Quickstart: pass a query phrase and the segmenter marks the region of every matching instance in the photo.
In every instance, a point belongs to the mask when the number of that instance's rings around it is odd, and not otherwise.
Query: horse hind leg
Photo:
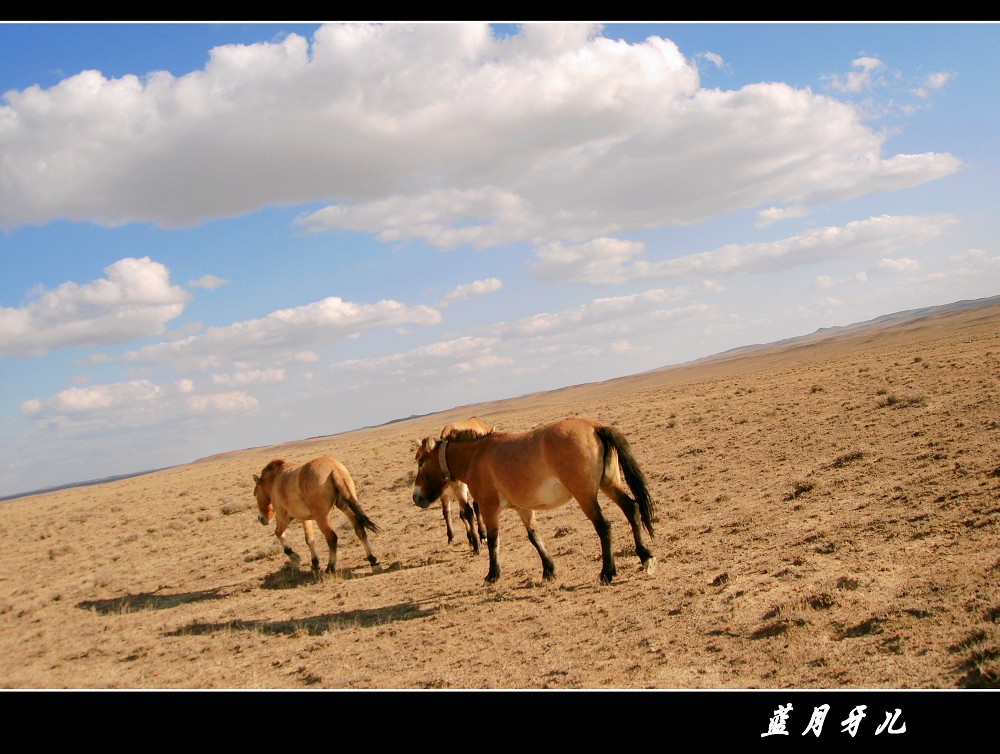
[[[288,519],[278,516],[276,522],[275,535],[278,540],[283,552],[288,558],[292,567],[298,567],[301,561],[300,557],[289,544],[287,538],[287,528],[290,522]]]
[[[655,574],[657,563],[656,558],[646,544],[639,518],[638,504],[634,498],[623,490],[621,486],[610,480],[603,480],[600,488],[609,498],[615,502],[625,515],[631,527],[637,556],[639,557],[642,569],[649,575]]]
[[[325,572],[332,575],[336,575],[338,537],[331,525],[329,520],[329,516],[325,519],[318,519],[317,523],[328,545],[328,563]],[[318,558],[314,552],[314,567],[318,573]]]
[[[460,517],[464,525],[468,542],[474,553],[478,554],[480,550],[480,545],[475,526],[475,513],[471,506],[465,505],[460,506]]]
[[[371,521],[360,507],[356,500],[338,500],[337,507],[343,512],[350,522],[358,538],[364,547],[369,565],[373,568],[378,565],[378,559],[371,548],[368,538],[366,528],[370,528],[376,532],[380,529]]]
[[[485,542],[487,539],[487,534],[480,508],[477,502],[473,501],[471,504],[474,511],[477,523],[478,533],[480,542]]]
[[[611,547],[611,529],[610,524],[605,517],[597,499],[596,491],[589,496],[576,498],[585,515],[591,520],[599,537],[602,554],[602,569],[600,573],[600,583],[605,584],[610,584],[617,573],[616,567]]]
[[[543,568],[542,580],[549,581],[554,580],[555,574],[554,563],[548,553],[543,542],[536,529],[536,518],[534,510],[526,509],[518,509],[518,513],[522,520],[527,531],[529,540],[536,549],[541,559]]]
[[[486,537],[485,528],[477,505],[470,502],[468,488],[462,484],[456,488],[456,497],[460,510],[460,516],[466,529],[466,533],[469,544],[475,554],[480,553],[480,540],[485,541]],[[478,523],[478,538],[476,529]]]

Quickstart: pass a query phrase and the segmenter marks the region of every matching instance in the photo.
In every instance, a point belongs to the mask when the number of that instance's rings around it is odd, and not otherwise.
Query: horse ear
[[[260,478],[258,475],[254,474],[253,477],[255,484],[259,484],[260,482]]]

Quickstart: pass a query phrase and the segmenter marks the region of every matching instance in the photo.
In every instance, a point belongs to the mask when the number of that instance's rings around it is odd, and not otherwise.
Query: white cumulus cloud
[[[270,369],[237,371],[232,373],[212,375],[212,383],[216,385],[252,385],[275,384],[285,381],[286,373],[284,369],[278,368],[268,368]]]
[[[556,243],[541,246],[536,252],[537,262],[534,267],[534,274],[539,280],[580,281],[599,281],[606,284],[620,283],[628,278],[626,265],[645,251],[644,243],[604,237],[578,245],[568,245]]]
[[[203,333],[175,341],[158,343],[124,354],[125,361],[147,364],[166,364],[177,370],[203,370],[227,368],[236,360],[245,360],[247,364],[283,358],[291,360],[311,360],[311,348],[358,336],[364,331],[403,324],[430,325],[442,321],[438,310],[423,306],[410,307],[394,300],[384,300],[373,304],[355,303],[336,297],[328,297],[319,301],[297,307],[273,311],[265,317],[209,328]]]
[[[229,283],[230,281],[212,274],[207,274],[195,280],[189,281],[188,285],[192,287],[199,287],[209,289],[215,289]]]
[[[877,270],[889,272],[908,272],[917,270],[920,266],[918,262],[912,259],[906,258],[894,258],[896,259],[884,258],[876,266]]]
[[[462,284],[455,287],[444,299],[439,305],[446,306],[463,301],[479,297],[496,291],[503,287],[500,280],[496,278],[487,278],[489,279],[477,280],[467,284]]]
[[[258,404],[257,399],[241,391],[231,391],[233,392],[205,395],[196,395],[187,397],[187,406],[195,413],[217,412],[224,413],[248,411],[257,408]]]
[[[39,399],[32,399],[22,403],[22,411],[29,415],[47,414],[58,415],[88,414],[106,412],[111,409],[132,408],[156,402],[164,397],[164,390],[147,379],[126,382],[69,388],[55,394],[43,402]]]
[[[40,292],[26,305],[16,308],[0,307],[0,356],[38,356],[63,347],[106,346],[162,334],[168,321],[181,315],[191,295],[178,286],[170,284],[168,270],[164,265],[144,257],[121,259],[105,268],[106,277],[84,284],[65,282],[53,290]]]
[[[659,262],[640,259],[629,262],[642,249],[635,247],[621,247],[627,250],[616,254],[608,253],[608,245],[580,245],[568,253],[556,247],[541,247],[533,272],[540,280],[580,280],[595,284],[636,280],[693,278],[708,275],[728,275],[771,272],[830,260],[883,254],[928,241],[938,236],[958,220],[951,214],[929,216],[880,216],[836,226],[813,229],[778,241],[746,244],[729,244],[710,251],[691,254]]]
[[[878,76],[885,68],[884,63],[877,58],[869,56],[862,56],[852,61],[852,66],[855,70],[843,75],[838,75],[831,77],[831,86],[836,90],[851,93],[857,93],[871,88],[879,81]]]
[[[809,214],[808,208],[799,206],[797,207],[773,207],[758,211],[754,225],[759,228],[766,227],[776,222],[786,219],[791,219],[803,217]]]
[[[913,89],[913,93],[919,97],[928,97],[933,92],[941,89],[953,78],[952,74],[945,72],[935,72],[924,77],[918,86]]]

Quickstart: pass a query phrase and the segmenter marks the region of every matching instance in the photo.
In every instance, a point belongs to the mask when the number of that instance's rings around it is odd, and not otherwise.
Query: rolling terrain
[[[0,505],[0,687],[20,689],[1000,689],[1000,298],[889,317],[619,379],[464,407],[337,435],[230,452],[167,470],[11,499]],[[624,516],[604,498],[619,574],[611,585],[599,584],[600,547],[593,527],[574,503],[539,515],[537,524],[557,567],[554,582],[542,582],[540,562],[516,514],[501,516],[501,581],[486,586],[487,555],[473,555],[461,535],[449,545],[438,506],[421,511],[411,502],[415,441],[473,414],[507,432],[518,432],[573,414],[615,425],[627,435],[656,500],[655,576],[641,572]],[[269,528],[259,525],[251,477],[273,458],[303,461],[326,453],[351,469],[363,508],[384,530],[371,540],[381,563],[373,570],[344,518],[337,513],[340,575],[315,583],[307,565],[292,569]],[[288,540],[306,556],[300,525],[293,525]]]

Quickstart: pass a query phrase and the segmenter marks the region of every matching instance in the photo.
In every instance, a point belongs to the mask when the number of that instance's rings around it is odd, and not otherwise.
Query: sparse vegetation
[[[792,492],[787,494],[784,499],[787,501],[796,499],[809,492],[815,488],[815,484],[811,481],[807,480],[799,480],[794,483]]]
[[[895,408],[899,409],[926,405],[927,401],[926,397],[922,395],[899,396],[895,395],[889,395],[877,403],[878,408]]]
[[[255,503],[251,500],[245,501],[238,501],[232,500],[223,504],[220,509],[222,515],[227,516],[243,512],[255,507]]]
[[[391,491],[402,489],[411,489],[415,483],[416,475],[414,471],[409,471],[408,473],[396,479],[386,488]]]
[[[831,464],[832,468],[840,468],[854,462],[860,460],[864,457],[862,451],[851,451],[851,452],[840,455]]]

